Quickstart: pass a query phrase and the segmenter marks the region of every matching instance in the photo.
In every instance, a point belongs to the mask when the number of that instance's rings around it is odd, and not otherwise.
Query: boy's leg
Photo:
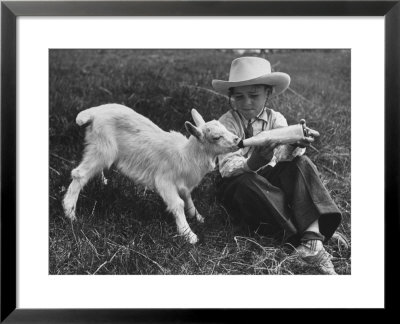
[[[292,210],[298,231],[300,235],[306,234],[311,237],[312,231],[307,230],[317,219],[320,233],[324,236],[312,238],[317,239],[328,240],[333,234],[341,222],[341,213],[321,181],[316,167],[310,159],[306,156],[296,157],[292,162],[280,162],[273,168],[275,172],[266,172],[262,175],[266,177],[272,184],[282,189]]]
[[[272,185],[268,180],[261,176],[254,173],[245,173],[234,177],[222,179],[222,183],[218,187],[218,195],[219,199],[226,209],[233,220],[233,223],[243,223],[254,229],[260,227],[265,234],[271,234],[284,231],[286,237],[291,236],[297,233],[296,228],[291,219],[291,211],[287,206],[285,196],[282,190]]]
[[[321,273],[332,275],[336,274],[330,255],[324,248],[322,242],[330,238],[340,223],[341,219],[341,214],[337,207],[319,178],[318,172],[315,166],[307,156],[296,157],[292,162],[282,162],[277,165],[274,173],[264,174],[271,182],[280,187],[284,191],[293,210],[294,218],[296,222],[300,237],[301,245],[296,249],[298,254],[301,259],[308,263],[316,266]]]

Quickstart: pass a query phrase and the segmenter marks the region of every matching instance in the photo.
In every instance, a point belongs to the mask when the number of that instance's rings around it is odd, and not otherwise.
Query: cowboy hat
[[[232,61],[229,76],[229,81],[219,80],[212,80],[212,86],[216,91],[225,95],[229,95],[229,89],[233,87],[261,84],[269,85],[273,87],[273,91],[272,95],[277,95],[285,91],[289,87],[290,81],[290,77],[288,74],[280,72],[271,72],[271,67],[270,62],[265,59],[257,57],[241,57]]]

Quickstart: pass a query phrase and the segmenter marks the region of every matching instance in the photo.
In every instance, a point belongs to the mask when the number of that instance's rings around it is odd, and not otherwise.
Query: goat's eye
[[[217,136],[212,138],[214,139],[212,140],[217,141],[221,138],[223,137],[221,136]]]

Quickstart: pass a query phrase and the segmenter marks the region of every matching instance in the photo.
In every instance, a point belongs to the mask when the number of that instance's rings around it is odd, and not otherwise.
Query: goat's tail
[[[90,123],[93,119],[92,109],[89,108],[89,109],[84,110],[79,113],[76,118],[76,123],[80,126]]]

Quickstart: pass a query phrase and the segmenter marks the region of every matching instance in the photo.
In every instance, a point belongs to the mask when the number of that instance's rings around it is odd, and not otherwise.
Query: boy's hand
[[[276,143],[268,143],[267,145],[260,147],[256,147],[253,152],[249,159],[247,161],[247,165],[250,170],[255,171],[257,170],[268,163],[269,163],[273,156],[273,153],[274,149],[279,145]]]
[[[303,148],[308,147],[310,146],[313,141],[314,143],[314,138],[310,137],[305,137],[305,139],[297,141],[296,143],[292,144],[291,145],[295,147],[298,147]]]
[[[306,127],[304,123],[305,132],[305,136],[304,139],[292,144],[292,146],[297,147],[303,148],[311,146],[309,145],[314,142],[316,138],[320,136],[319,132],[318,132],[307,127]]]

